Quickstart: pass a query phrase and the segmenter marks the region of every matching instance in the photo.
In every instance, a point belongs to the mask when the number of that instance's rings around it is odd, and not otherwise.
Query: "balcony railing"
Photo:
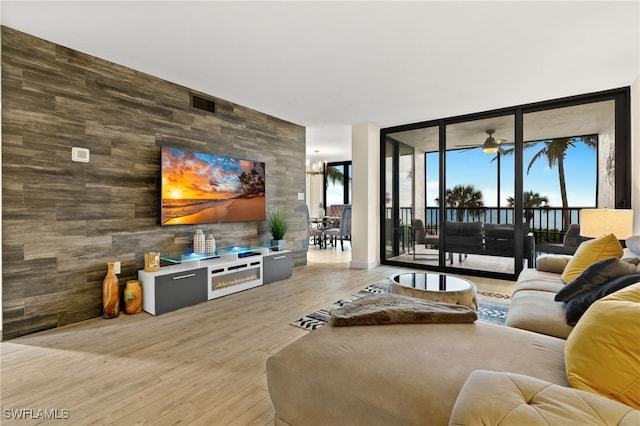
[[[594,207],[574,207],[565,209],[561,208],[539,207],[526,209],[529,221],[529,231],[534,233],[536,243],[561,243],[566,232],[563,228],[563,211],[567,211],[570,218],[569,224],[579,223],[579,213],[581,209]],[[485,208],[476,210],[464,208],[447,208],[445,221],[459,221],[460,217],[464,221],[481,221],[485,223],[514,223],[514,208]],[[424,217],[425,232],[432,235],[438,234],[440,223],[439,207],[426,207]],[[402,207],[400,211],[400,226],[406,231],[414,218],[413,209],[408,207]],[[391,220],[391,208],[386,208],[386,218]],[[524,213],[521,217],[526,220]]]

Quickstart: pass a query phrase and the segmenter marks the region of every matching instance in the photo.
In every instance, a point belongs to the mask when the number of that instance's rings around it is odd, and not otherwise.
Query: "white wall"
[[[306,200],[310,217],[323,216],[320,211],[323,200],[323,174],[306,174]]]
[[[2,165],[2,120],[0,120],[0,224],[2,219],[2,175],[1,171]],[[3,322],[2,296],[3,292],[2,283],[2,261],[0,260],[0,337],[0,341],[3,340],[2,326]],[[0,227],[0,259],[2,258],[2,227]],[[2,111],[2,94],[1,83],[0,86],[0,111]],[[1,55],[2,49],[0,46],[0,57]]]

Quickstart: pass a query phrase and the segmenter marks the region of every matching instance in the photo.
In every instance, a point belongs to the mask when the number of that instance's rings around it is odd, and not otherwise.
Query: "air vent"
[[[191,102],[192,108],[204,111],[215,114],[216,110],[216,105],[214,100],[203,97],[203,96],[191,93]]]

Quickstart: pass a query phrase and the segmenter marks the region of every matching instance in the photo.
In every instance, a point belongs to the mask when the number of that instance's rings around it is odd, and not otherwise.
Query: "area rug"
[[[370,285],[356,293],[346,298],[337,301],[330,305],[316,311],[308,314],[290,323],[292,325],[310,331],[314,330],[328,323],[330,319],[330,311],[360,298],[368,294],[377,293],[383,293],[387,292],[387,284],[383,282]],[[493,301],[478,300],[478,319],[487,322],[498,324],[504,324],[509,307],[509,303],[500,303]],[[484,297],[510,300],[511,296],[495,293],[477,291],[479,298]]]

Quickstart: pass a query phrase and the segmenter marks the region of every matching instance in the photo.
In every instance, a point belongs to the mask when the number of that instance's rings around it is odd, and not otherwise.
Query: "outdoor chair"
[[[414,261],[418,256],[431,256],[435,255],[436,257],[440,256],[436,253],[417,253],[416,249],[418,245],[425,245],[425,249],[427,244],[438,244],[438,236],[428,235],[427,236],[423,222],[421,219],[414,219],[412,223],[413,232],[412,237],[412,243],[413,257]]]
[[[339,228],[332,228],[324,230],[324,235],[331,240],[334,245],[336,245],[336,240],[340,238],[341,247],[344,252],[344,240],[351,241],[351,205],[345,205],[342,211],[342,215],[340,221]]]
[[[580,236],[580,224],[571,224],[564,237],[562,243],[552,244],[554,243],[548,243],[536,244],[537,251],[541,253],[556,254],[562,254],[573,255],[583,240]]]

